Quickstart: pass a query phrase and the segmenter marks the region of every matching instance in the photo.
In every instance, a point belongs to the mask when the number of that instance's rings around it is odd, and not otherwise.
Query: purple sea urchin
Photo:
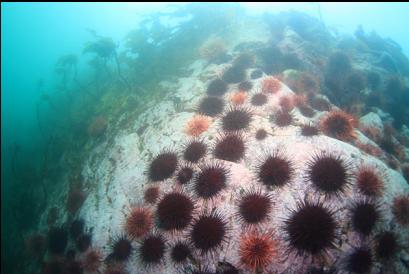
[[[393,201],[392,212],[394,216],[397,223],[403,226],[408,226],[409,224],[409,197],[407,196],[402,196],[404,195],[395,197]]]
[[[301,126],[301,135],[307,137],[315,136],[319,134],[319,130],[316,126],[309,124],[305,124]]]
[[[376,257],[382,260],[388,260],[395,256],[399,250],[399,246],[396,234],[390,231],[384,231],[377,235],[376,239],[375,250]]]
[[[380,196],[381,195],[383,191],[384,185],[383,181],[380,176],[376,173],[374,169],[369,167],[361,167],[358,172],[356,182],[359,191],[363,194],[367,196],[374,197]]]
[[[225,239],[227,232],[227,223],[222,216],[217,212],[213,211],[212,213],[208,214],[202,214],[194,221],[191,232],[191,240],[193,245],[203,253],[211,252],[222,244]]]
[[[351,183],[351,175],[349,171],[350,164],[342,157],[334,154],[330,154],[323,152],[314,155],[307,163],[308,169],[307,167],[306,179],[312,182],[315,188],[320,191],[328,195],[338,195],[344,192],[346,187],[348,187]]]
[[[369,273],[370,270],[373,264],[373,257],[371,251],[368,247],[359,247],[354,250],[346,259],[346,265],[345,267],[348,272],[361,274],[368,273]]]
[[[252,119],[252,116],[250,110],[244,108],[240,108],[236,107],[229,110],[222,118],[222,126],[223,130],[230,131],[234,131],[243,130],[248,128]]]
[[[242,135],[235,133],[229,133],[216,139],[216,144],[213,153],[215,158],[227,161],[236,162],[243,158],[245,153],[245,144]]]
[[[313,255],[319,255],[325,252],[326,250],[335,246],[337,224],[334,218],[334,213],[326,207],[319,201],[315,202],[304,200],[297,203],[296,209],[292,210],[287,220],[285,220],[285,230],[290,247],[296,249],[298,254],[303,255],[306,253]]]
[[[188,244],[189,243],[187,243],[180,241],[179,240],[172,248],[171,253],[171,257],[172,261],[179,264],[185,262],[190,256],[191,258],[191,250]]]
[[[377,205],[369,201],[366,200],[355,203],[352,208],[352,225],[354,230],[366,236],[368,236],[373,230],[376,224],[380,219],[380,213]]]
[[[178,161],[176,153],[169,151],[165,151],[155,157],[155,159],[150,163],[148,174],[149,172],[149,179],[154,182],[161,181],[171,177],[175,171],[177,167],[178,163]]]
[[[263,194],[261,191],[253,191],[246,192],[240,199],[238,207],[238,215],[241,220],[246,224],[252,225],[257,224],[266,220],[267,220],[272,208],[271,196],[267,194]]]
[[[68,234],[67,230],[63,227],[54,227],[49,230],[48,235],[48,250],[53,254],[63,254],[65,250],[68,243]]]
[[[267,131],[264,129],[260,129],[258,130],[257,131],[255,137],[258,140],[262,140],[266,138],[267,136]]]
[[[158,227],[165,230],[180,230],[186,227],[190,222],[192,218],[192,214],[194,207],[192,200],[189,197],[182,193],[176,192],[171,192],[173,193],[166,194],[158,204],[157,211],[158,223]]]
[[[251,99],[251,104],[254,106],[261,106],[267,103],[267,96],[265,94],[261,93],[257,93],[253,95]]]
[[[193,163],[197,163],[199,160],[205,156],[207,149],[207,147],[205,143],[199,140],[191,140],[185,147],[183,156],[185,160]]]
[[[178,171],[176,175],[177,181],[179,184],[183,185],[189,182],[193,177],[193,173],[194,173],[193,169],[189,166],[184,166]]]
[[[157,235],[150,235],[145,238],[141,243],[139,250],[139,257],[142,263],[147,266],[156,264],[160,262],[163,258],[166,250],[165,241],[163,237],[159,234]]]
[[[84,252],[91,246],[92,236],[91,234],[87,233],[86,233],[79,236],[76,241],[76,246],[79,252],[83,253]]]
[[[211,95],[220,96],[224,94],[227,90],[227,86],[228,87],[226,82],[220,79],[215,79],[210,82],[207,89],[207,94]]]
[[[279,150],[275,150],[274,152],[269,155],[256,167],[256,171],[257,175],[259,181],[268,187],[281,187],[288,183],[291,179],[293,175],[294,171],[293,165],[291,161],[285,156],[283,152]]]
[[[204,199],[210,199],[217,195],[221,190],[225,188],[228,180],[229,172],[224,166],[218,163],[210,164],[200,167],[200,171],[195,178],[194,183],[194,190],[196,195]]]
[[[217,97],[211,96],[202,99],[199,104],[197,111],[200,114],[212,117],[214,117],[219,114],[223,112],[224,107],[225,103],[224,103],[223,99]]]
[[[114,241],[112,247],[112,253],[110,254],[110,258],[120,262],[125,261],[129,259],[133,251],[133,247],[132,246],[131,241],[124,236],[120,236],[115,240]]]
[[[290,112],[281,110],[275,113],[273,117],[275,124],[279,127],[285,127],[291,125],[292,121],[293,123],[293,118]]]
[[[147,188],[144,193],[144,199],[146,203],[152,204],[156,203],[157,200],[159,196],[159,187],[153,186]]]

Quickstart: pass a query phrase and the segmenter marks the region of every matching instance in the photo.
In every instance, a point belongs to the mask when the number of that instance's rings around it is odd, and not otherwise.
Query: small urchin
[[[294,165],[285,154],[283,150],[276,149],[262,157],[255,169],[256,174],[258,179],[261,183],[269,188],[280,188],[289,183],[294,175]]]
[[[272,116],[270,116],[270,120],[274,121],[277,126],[280,127],[285,127],[291,125],[293,121],[293,117],[291,113],[291,112],[284,110],[279,110]]]
[[[251,98],[251,104],[254,106],[261,106],[266,104],[267,102],[267,96],[265,94],[261,93],[255,93]]]
[[[179,184],[184,185],[186,184],[193,178],[194,172],[193,168],[189,165],[184,165],[186,166],[182,166],[176,174],[176,179]]]
[[[386,261],[392,259],[398,252],[400,248],[399,243],[397,236],[394,232],[390,231],[382,231],[382,232],[378,234],[375,238],[375,254],[377,258],[383,261]]]
[[[169,150],[165,150],[165,151],[156,156],[150,164],[148,172],[149,179],[153,182],[156,182],[164,180],[169,178],[172,176],[176,169],[178,164],[178,160],[177,155],[175,152]]]
[[[271,195],[267,193],[263,193],[260,189],[256,190],[246,191],[240,198],[238,204],[238,210],[237,214],[239,218],[244,225],[255,225],[263,222],[269,219],[269,215],[272,210],[272,199]]]
[[[212,252],[223,244],[226,240],[227,235],[228,231],[227,222],[224,216],[217,211],[213,211],[210,213],[203,213],[198,217],[194,220],[190,234],[190,238],[193,245],[196,248],[203,254],[210,252]]]
[[[289,215],[284,223],[284,229],[289,246],[290,249],[294,249],[298,255],[308,255],[319,256],[325,254],[327,250],[335,247],[335,243],[337,239],[337,235],[336,231],[338,227],[334,215],[334,211],[324,206],[322,202],[318,200],[314,201],[304,199],[297,202],[296,208],[291,210]]]
[[[200,167],[200,170],[194,179],[194,191],[197,196],[203,199],[207,200],[213,198],[220,193],[220,191],[226,188],[227,184],[230,174],[229,170],[223,165],[217,162],[215,163],[206,164]]]
[[[374,263],[374,261],[372,253],[369,247],[365,246],[361,246],[363,247],[354,248],[354,250],[348,254],[345,260],[344,265],[345,263],[344,269],[351,273],[355,273],[360,274],[369,273]]]
[[[305,177],[306,181],[310,181],[313,185],[316,190],[328,196],[334,195],[338,196],[344,193],[346,189],[350,186],[352,177],[350,170],[351,166],[350,162],[346,160],[340,155],[333,153],[328,153],[323,151],[313,155],[311,159],[307,163],[307,168]]]
[[[257,273],[261,273],[265,267],[272,263],[273,259],[277,256],[278,252],[278,245],[276,240],[274,240],[272,233],[262,233],[252,232],[243,236],[240,241],[239,254],[241,263],[246,267],[251,269]]]
[[[192,251],[190,245],[187,241],[179,241],[171,247],[171,258],[174,263],[179,264],[186,262],[189,258],[192,258]]]
[[[358,171],[357,175],[356,176],[356,184],[358,188],[359,192],[366,196],[371,197],[380,197],[383,192],[384,188],[383,175],[379,175],[375,169],[371,167],[367,166],[362,166]]]
[[[226,161],[237,162],[243,158],[245,153],[246,148],[244,139],[242,134],[236,133],[227,133],[216,138],[215,147],[213,151],[213,154],[215,158]]]
[[[158,219],[158,227],[166,231],[171,230],[180,230],[185,228],[190,222],[192,218],[192,214],[194,209],[194,205],[192,199],[184,193],[180,192],[172,192],[165,195],[158,204],[157,209],[156,215]]]
[[[392,212],[394,216],[397,223],[403,226],[408,226],[409,224],[409,196],[401,195],[394,198],[392,208]]]
[[[252,120],[252,114],[250,110],[246,108],[240,107],[233,107],[228,110],[224,115],[221,120],[222,124],[222,129],[226,131],[235,131],[244,130],[248,128],[249,127]]]
[[[127,261],[131,256],[134,250],[131,240],[130,240],[124,235],[118,235],[114,240],[111,247],[112,252],[111,253],[108,257],[116,261],[121,262]]]
[[[149,204],[155,204],[159,196],[160,192],[160,190],[158,186],[150,186],[152,187],[148,187],[144,192],[144,201]]]

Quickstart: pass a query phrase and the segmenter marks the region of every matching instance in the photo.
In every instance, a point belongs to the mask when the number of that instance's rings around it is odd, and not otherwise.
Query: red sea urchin
[[[221,164],[217,163],[209,164],[200,167],[200,171],[195,178],[194,183],[194,190],[197,196],[206,199],[210,199],[217,195],[220,191],[226,187],[228,178],[230,174],[228,170]]]
[[[316,189],[321,192],[327,195],[338,195],[344,192],[346,188],[351,184],[351,175],[349,171],[350,163],[346,161],[343,157],[334,154],[330,154],[325,152],[320,153],[316,154],[307,162],[306,180],[311,181]]]
[[[132,208],[129,215],[126,220],[125,225],[125,229],[128,235],[132,238],[139,238],[143,236],[149,232],[152,227],[153,223],[153,219],[152,214],[149,208],[141,207],[135,207],[133,208]]]
[[[319,201],[313,202],[305,200],[297,202],[296,209],[292,210],[287,220],[285,220],[285,225],[284,229],[287,235],[287,240],[289,243],[290,248],[294,248],[299,255],[309,254],[314,255],[320,255],[326,251],[326,250],[335,246],[337,224],[334,217],[334,212],[327,208]]]
[[[222,216],[222,215],[215,211],[211,212],[213,213],[207,214],[202,214],[196,219],[194,221],[190,235],[191,237],[192,244],[204,254],[212,251],[221,246],[226,237],[227,231],[227,223]]]
[[[199,140],[191,140],[185,147],[183,156],[185,160],[193,163],[197,163],[199,160],[205,156],[207,149],[207,147],[205,143]]]
[[[224,107],[225,103],[224,103],[223,99],[217,97],[211,96],[202,99],[199,104],[197,111],[200,114],[212,117],[214,117],[223,112]]]
[[[355,118],[351,115],[343,111],[331,111],[321,120],[320,125],[321,130],[327,135],[341,140],[346,141],[353,139],[355,136],[354,128],[356,123]]]
[[[240,199],[238,206],[238,215],[241,220],[246,224],[250,225],[257,224],[266,220],[267,220],[269,215],[272,210],[271,196],[267,194],[263,194],[260,190],[256,191],[252,190],[253,191],[246,192]]]
[[[243,130],[248,128],[252,119],[252,115],[249,109],[236,107],[231,109],[222,117],[222,126],[223,130],[230,131],[234,131]]]
[[[159,235],[150,235],[145,238],[141,243],[139,250],[139,258],[144,265],[149,266],[157,264],[164,258],[164,256],[166,248],[165,241],[161,234],[157,234]]]
[[[149,167],[149,179],[154,182],[161,181],[171,177],[175,171],[177,167],[178,163],[178,161],[176,153],[169,151],[165,151],[155,157],[155,158],[151,163]]]
[[[276,241],[275,241],[270,233],[259,234],[255,232],[253,232],[246,235],[242,238],[240,242],[239,253],[241,263],[245,266],[251,269],[256,273],[261,273],[264,268],[270,264],[278,253],[278,246]]]
[[[364,166],[360,168],[357,175],[356,184],[358,188],[359,192],[367,196],[373,197],[377,197],[381,195],[383,191],[384,187],[384,185],[383,181],[379,175],[376,172],[374,168]]]
[[[236,162],[243,158],[245,153],[245,144],[242,135],[237,133],[229,133],[217,138],[215,147],[213,153],[214,157],[218,159],[227,161]]]
[[[396,196],[393,201],[392,212],[394,216],[397,223],[403,226],[408,226],[409,224],[409,196]]]
[[[256,166],[256,171],[258,180],[266,186],[270,188],[281,187],[288,183],[291,179],[293,175],[294,171],[293,165],[291,161],[287,158],[283,152],[279,150],[275,150]]]
[[[157,210],[156,214],[158,219],[158,227],[164,230],[180,230],[185,228],[190,222],[192,218],[192,214],[194,209],[194,205],[190,197],[182,193],[178,192],[173,192],[165,195],[158,204]]]
[[[365,236],[369,236],[372,231],[377,223],[379,222],[380,218],[379,206],[376,204],[367,200],[365,200],[358,202],[354,203],[351,210],[352,214],[352,226],[354,230],[360,233]]]

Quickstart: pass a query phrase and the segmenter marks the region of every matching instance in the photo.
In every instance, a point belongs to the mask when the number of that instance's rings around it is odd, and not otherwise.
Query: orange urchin
[[[194,136],[198,136],[209,128],[210,124],[211,123],[209,118],[205,116],[201,115],[196,115],[188,122],[186,126],[185,131],[188,135]]]
[[[143,236],[149,232],[152,227],[153,221],[152,213],[151,212],[148,208],[140,207],[135,207],[133,208],[132,208],[130,213],[126,220],[125,227],[126,231],[130,237],[135,238],[139,238]]]
[[[240,92],[233,93],[230,98],[231,102],[235,105],[240,105],[244,103],[247,97],[247,94],[243,91],[238,91]]]
[[[281,83],[275,78],[270,76],[270,77],[265,78],[262,83],[262,92],[265,93],[276,93],[280,90],[281,86]]]
[[[327,135],[345,141],[349,140],[355,137],[354,129],[356,125],[356,121],[353,116],[343,111],[331,111],[322,119],[320,125],[320,129]]]
[[[260,234],[256,232],[251,232],[250,234],[244,235],[240,242],[239,253],[240,259],[242,264],[258,273],[271,263],[274,258],[277,254],[278,250],[278,246],[277,241],[273,239],[272,233],[266,233]]]

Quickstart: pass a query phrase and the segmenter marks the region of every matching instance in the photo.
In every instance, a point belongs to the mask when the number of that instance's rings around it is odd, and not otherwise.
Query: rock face
[[[261,92],[262,82],[267,76],[250,81],[254,84],[242,106],[251,113],[251,124],[239,133],[245,144],[245,156],[236,162],[215,159],[213,152],[218,139],[225,134],[222,129],[222,118],[229,109],[231,95],[238,91],[237,84],[230,84],[227,91],[222,97],[226,103],[225,113],[212,119],[209,129],[199,137],[208,147],[206,156],[197,163],[189,164],[183,158],[184,145],[192,139],[184,133],[186,124],[195,114],[194,110],[206,93],[206,87],[220,68],[214,65],[205,67],[201,60],[191,65],[192,77],[182,78],[175,84],[168,84],[171,91],[161,102],[139,117],[132,128],[119,133],[107,150],[102,151],[103,144],[95,148],[82,172],[85,180],[96,182],[94,190],[90,192],[79,214],[93,229],[93,246],[101,251],[106,258],[112,251],[110,244],[115,237],[125,233],[124,224],[132,206],[146,205],[156,217],[157,204],[145,204],[143,200],[145,190],[152,185],[160,188],[159,202],[167,193],[174,191],[184,192],[195,203],[189,226],[180,231],[167,232],[154,225],[151,233],[161,234],[165,240],[165,253],[158,263],[147,265],[141,261],[141,247],[143,238],[131,241],[135,251],[125,265],[129,273],[179,273],[189,270],[206,269],[215,273],[221,262],[228,263],[244,273],[251,273],[255,271],[243,262],[240,245],[244,235],[256,231],[260,233],[269,232],[276,243],[274,256],[269,264],[257,267],[265,273],[304,273],[311,267],[333,267],[340,271],[348,267],[348,257],[357,247],[368,246],[374,257],[371,270],[380,269],[382,261],[375,256],[376,236],[382,231],[392,231],[398,235],[400,244],[409,240],[409,229],[396,224],[392,211],[393,199],[400,195],[409,195],[409,185],[398,172],[389,168],[385,163],[355,147],[353,141],[347,143],[321,134],[309,137],[301,135],[301,125],[318,125],[326,111],[316,113],[312,118],[304,117],[296,107],[291,111],[292,123],[288,126],[278,127],[272,119],[281,108],[280,98],[295,95],[284,83],[276,94],[267,94],[267,102],[260,106],[251,106],[251,95]],[[335,224],[333,242],[321,253],[301,252],[291,241],[287,223],[304,200],[320,204],[332,212],[332,217]],[[381,176],[384,187],[381,195],[371,200],[378,204],[381,217],[369,235],[365,237],[354,228],[351,211],[356,203],[369,200],[358,188],[356,175],[362,167],[369,167]],[[326,194],[312,182],[309,171],[315,158],[323,154],[343,159],[349,178],[342,191]],[[225,224],[225,234],[222,241],[210,252],[202,252],[191,236],[198,218],[215,210],[221,215]],[[240,202],[244,194],[251,189],[270,196],[272,205],[265,222],[248,227],[238,213]],[[198,197],[194,182],[203,167],[214,162],[228,170],[229,174],[226,184],[213,198],[208,200]],[[260,180],[259,169],[268,156],[277,154],[289,161],[292,169],[289,179],[283,185],[268,187]],[[165,150],[176,151],[178,156],[178,167],[171,177],[159,182],[151,182],[148,177],[149,166],[153,158]],[[174,263],[171,258],[171,249],[179,239],[189,242],[194,260],[181,264]],[[405,273],[404,259],[409,257],[407,249],[401,247],[391,260],[386,271],[394,269],[399,273]],[[176,172],[188,164],[194,171],[194,177],[188,184],[180,185],[176,179]],[[267,133],[266,139],[256,140],[256,132],[263,128]],[[366,143],[365,136],[356,130],[356,138],[362,143]],[[372,114],[363,120],[378,125]],[[179,98],[178,108],[171,98]],[[142,132],[137,130],[143,125],[147,125]],[[246,69],[249,75],[252,69]]]

